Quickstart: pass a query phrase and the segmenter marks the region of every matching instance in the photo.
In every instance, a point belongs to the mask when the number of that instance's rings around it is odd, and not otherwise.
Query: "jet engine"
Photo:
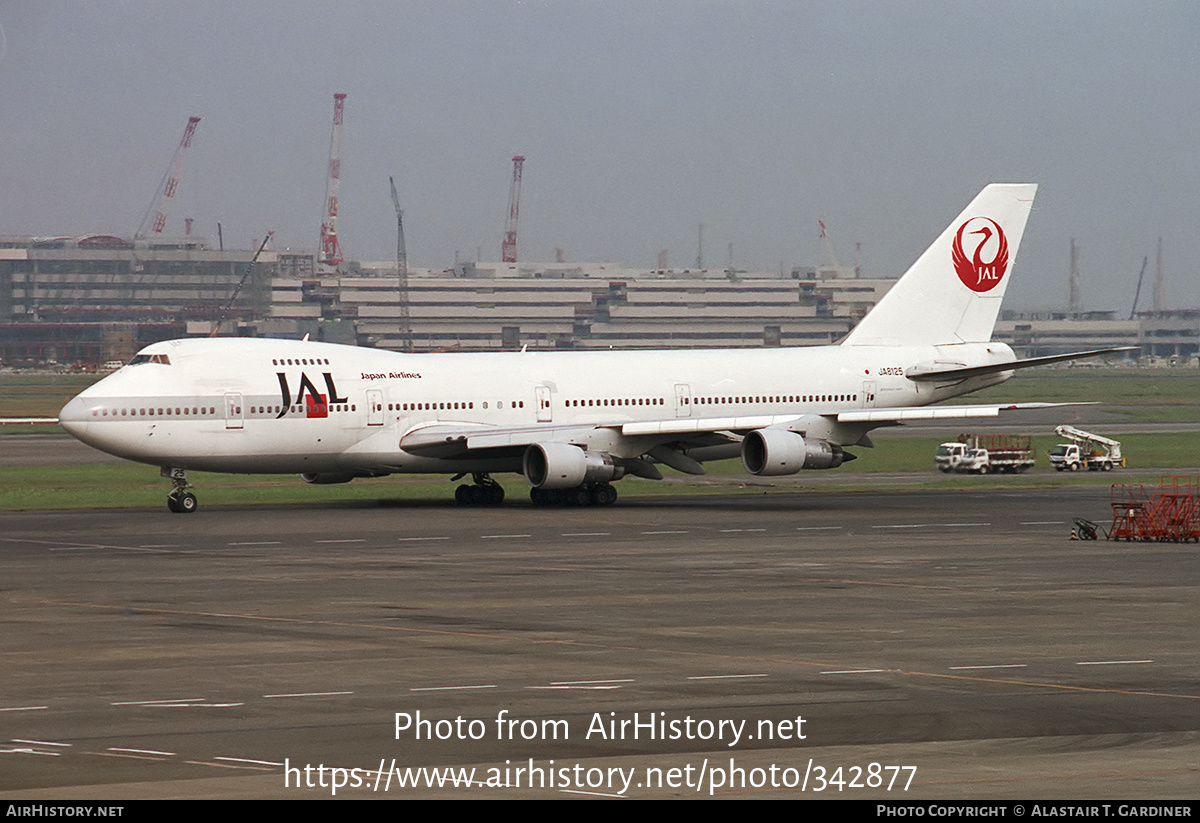
[[[787,430],[767,428],[753,431],[742,440],[742,460],[747,471],[755,475],[772,476],[795,474],[802,469],[826,469],[839,467],[847,457],[841,447],[824,440],[806,441],[801,435]]]
[[[625,473],[625,469],[615,464],[611,455],[584,451],[580,448],[566,443],[543,443],[530,445],[524,454],[523,469],[526,478],[533,487],[541,489],[570,489],[589,483],[603,483],[621,478]]]

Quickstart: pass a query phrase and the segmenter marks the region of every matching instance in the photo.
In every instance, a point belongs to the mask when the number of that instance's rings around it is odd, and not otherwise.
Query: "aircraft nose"
[[[81,439],[86,432],[88,418],[90,413],[88,405],[81,397],[75,397],[66,404],[59,412],[59,424],[70,434]]]

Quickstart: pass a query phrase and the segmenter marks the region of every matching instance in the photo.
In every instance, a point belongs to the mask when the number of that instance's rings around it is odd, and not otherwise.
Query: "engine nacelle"
[[[350,481],[357,475],[349,472],[338,472],[336,473],[308,473],[300,474],[305,483],[317,485],[334,484],[346,483]]]
[[[570,489],[589,483],[601,483],[618,479],[625,474],[624,467],[616,466],[611,455],[584,451],[580,448],[566,443],[545,443],[529,445],[524,455],[523,468],[527,480],[533,487],[541,489]]]
[[[800,435],[788,430],[767,428],[753,431],[744,438],[742,445],[742,458],[745,469],[752,474],[762,476],[773,476],[794,474],[803,469],[826,469],[839,467],[846,458],[841,447],[824,440],[807,441]]]

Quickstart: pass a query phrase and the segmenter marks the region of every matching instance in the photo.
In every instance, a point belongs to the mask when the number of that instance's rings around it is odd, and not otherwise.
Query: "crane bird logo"
[[[963,284],[973,291],[979,293],[988,292],[1000,284],[1007,270],[1009,260],[1007,239],[1003,230],[997,222],[988,217],[974,217],[963,223],[956,232],[952,248],[952,260],[956,273]],[[982,235],[973,252],[973,256],[969,258],[963,248],[963,234]],[[982,257],[986,246],[994,247],[994,253],[990,261],[984,261]],[[968,232],[969,226],[980,226]],[[996,242],[991,244],[994,235]]]

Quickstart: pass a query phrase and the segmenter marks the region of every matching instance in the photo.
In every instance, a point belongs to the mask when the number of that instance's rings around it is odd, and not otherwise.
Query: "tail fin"
[[[1036,184],[994,184],[986,186],[843,341],[841,345],[929,345],[989,342],[1037,188]]]

